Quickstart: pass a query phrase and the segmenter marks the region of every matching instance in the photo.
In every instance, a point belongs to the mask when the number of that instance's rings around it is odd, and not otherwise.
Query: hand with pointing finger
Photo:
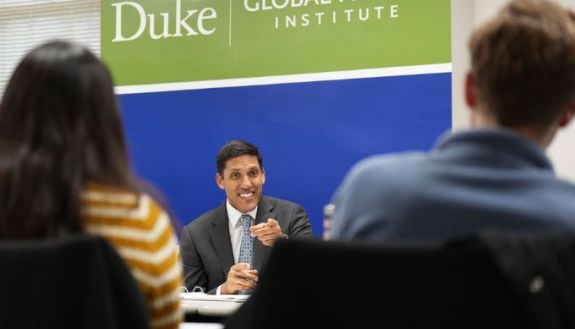
[[[258,238],[264,245],[269,246],[273,246],[276,240],[280,238],[287,238],[287,235],[283,233],[279,224],[274,218],[268,218],[267,222],[255,225],[250,228],[251,235]]]

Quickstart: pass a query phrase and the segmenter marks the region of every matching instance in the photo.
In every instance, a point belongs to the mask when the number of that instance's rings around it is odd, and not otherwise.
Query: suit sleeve
[[[180,243],[180,252],[182,260],[184,275],[184,282],[187,289],[191,291],[196,286],[202,287],[207,292],[207,277],[201,257],[193,240],[188,226],[185,226],[182,231]]]
[[[304,209],[300,205],[296,205],[293,210],[292,217],[290,224],[288,228],[288,232],[284,232],[291,238],[312,238],[312,228],[310,220],[308,215]]]

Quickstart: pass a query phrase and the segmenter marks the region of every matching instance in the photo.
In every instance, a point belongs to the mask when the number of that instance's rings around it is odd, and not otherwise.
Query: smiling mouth
[[[243,199],[248,199],[252,198],[255,194],[254,192],[250,192],[246,193],[240,193],[240,197]]]

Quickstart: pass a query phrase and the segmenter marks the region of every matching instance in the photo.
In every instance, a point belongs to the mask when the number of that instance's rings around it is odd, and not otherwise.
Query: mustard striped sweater
[[[91,185],[82,195],[82,209],[87,231],[93,234],[105,237],[117,249],[119,254],[123,257],[148,301],[148,306],[152,324],[152,328],[177,328],[182,319],[182,315],[179,308],[179,289],[183,286],[181,262],[177,253],[176,238],[169,216],[151,197],[145,194],[138,194],[122,190]]]

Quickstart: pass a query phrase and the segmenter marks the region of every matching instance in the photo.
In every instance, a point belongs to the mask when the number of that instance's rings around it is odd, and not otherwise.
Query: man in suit
[[[466,78],[465,97],[471,113],[472,129],[442,136],[430,153],[417,153],[381,155],[365,159],[352,168],[334,195],[335,210],[330,233],[333,239],[400,240],[442,240],[476,233],[485,230],[496,230],[510,232],[575,230],[575,185],[555,177],[551,163],[545,154],[545,149],[552,141],[557,131],[567,125],[575,112],[575,26],[572,13],[551,0],[512,0],[495,17],[475,31],[470,39],[471,69]]]
[[[183,262],[186,288],[202,287],[204,291],[214,294],[232,294],[249,291],[256,286],[259,271],[266,260],[273,245],[278,239],[308,237],[312,237],[311,225],[308,215],[301,206],[292,202],[262,195],[262,189],[265,182],[265,173],[262,163],[262,157],[257,147],[245,141],[234,140],[225,144],[220,150],[217,156],[217,166],[216,183],[226,193],[227,199],[222,205],[201,215],[183,228],[180,243],[180,251]],[[249,232],[245,234],[247,229],[242,224],[242,217],[249,218]],[[244,243],[249,246],[249,254],[242,250]]]

